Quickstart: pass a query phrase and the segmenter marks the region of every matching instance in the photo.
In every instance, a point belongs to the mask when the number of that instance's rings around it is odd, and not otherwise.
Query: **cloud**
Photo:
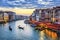
[[[26,5],[21,5],[23,9],[24,8],[36,8],[37,6],[38,5],[28,4],[24,4]]]
[[[37,0],[40,1],[44,1],[42,0]]]
[[[53,0],[43,1],[45,0],[38,0],[37,2],[38,4],[47,5],[51,4],[53,2],[49,2]]]
[[[49,1],[54,1],[52,0],[46,0]]]
[[[21,2],[26,2],[23,0],[17,0],[15,1],[6,1],[7,4],[14,7],[19,7],[23,5]]]
[[[20,2],[25,2],[25,0],[13,0],[11,2],[13,1],[17,2],[22,1]],[[10,0],[5,0],[8,1]]]
[[[36,8],[38,6],[36,5],[35,5],[31,2],[27,2],[24,0],[18,0],[14,1],[7,1],[7,4],[18,7],[23,8]],[[21,3],[21,1],[22,1],[22,2]],[[24,4],[23,5],[23,3],[24,3]]]
[[[51,3],[49,2],[47,2],[41,1],[37,3],[40,4],[47,5]]]
[[[20,1],[25,2],[25,0],[17,0]]]
[[[13,9],[8,7],[0,7],[0,10],[7,11],[13,11]]]
[[[15,6],[20,5],[22,4],[18,2],[20,1],[18,1],[15,2],[14,0],[13,2],[7,1],[7,4],[12,5],[17,5]]]
[[[60,5],[60,0],[2,0],[1,4],[0,2],[1,5],[0,6],[7,7],[14,7],[27,8],[39,8],[44,7],[55,6]]]

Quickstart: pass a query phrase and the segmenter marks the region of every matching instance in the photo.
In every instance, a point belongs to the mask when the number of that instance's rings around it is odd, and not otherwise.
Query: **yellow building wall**
[[[9,17],[8,16],[4,16],[4,20],[6,23],[9,19]]]
[[[6,13],[4,13],[4,20],[6,23],[9,19],[9,15]]]

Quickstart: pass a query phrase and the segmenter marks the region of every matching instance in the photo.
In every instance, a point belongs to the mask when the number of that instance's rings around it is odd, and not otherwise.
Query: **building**
[[[60,6],[56,7],[54,7],[53,10],[53,16],[55,20],[55,23],[60,24]]]
[[[15,20],[15,13],[11,11],[0,11],[0,23],[11,21]]]
[[[32,24],[36,25],[35,28],[36,26],[38,30],[39,29],[42,27],[43,28],[47,28],[45,29],[51,30],[58,33],[59,35],[60,33],[60,6],[56,6],[58,7],[49,8],[43,9],[36,9],[30,17],[30,21],[28,21]],[[37,10],[37,11],[36,12],[36,10]],[[37,18],[37,16],[38,16],[38,17]],[[35,18],[34,19],[34,17],[35,17]],[[37,21],[37,19],[38,19],[38,20]],[[34,20],[34,21],[33,22],[33,20]]]
[[[0,22],[3,22],[4,20],[4,12],[0,11]]]
[[[9,21],[13,21],[17,19],[15,19],[16,17],[16,13],[11,11],[5,11],[5,13],[7,13],[9,17]]]
[[[60,7],[54,7],[52,8],[39,9],[36,9],[30,17],[31,20],[42,21],[47,22],[45,21],[56,23],[58,22],[59,24],[60,20]]]
[[[4,12],[4,20],[5,22],[9,21],[9,15],[8,14]]]

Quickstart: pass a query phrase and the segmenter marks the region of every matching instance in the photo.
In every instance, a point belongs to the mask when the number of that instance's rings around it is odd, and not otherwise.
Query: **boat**
[[[9,25],[9,30],[12,31],[11,25],[10,27]]]
[[[20,27],[20,26],[19,24],[18,28],[24,30],[24,27]]]

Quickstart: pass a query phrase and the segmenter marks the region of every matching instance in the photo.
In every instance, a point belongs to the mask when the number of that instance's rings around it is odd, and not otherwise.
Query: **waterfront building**
[[[36,9],[30,17],[31,20],[42,21],[46,22],[46,21],[54,23],[60,23],[60,6],[56,6],[58,7],[49,8],[41,9],[43,8],[39,9]]]
[[[59,7],[54,7],[53,10],[55,21],[55,23],[60,24],[60,7],[58,6]]]
[[[0,22],[3,22],[4,18],[4,12],[0,11]]]
[[[9,15],[8,14],[4,12],[4,20],[5,22],[9,21]]]
[[[9,11],[5,11],[5,13],[7,13],[9,17],[9,21],[13,21],[17,19],[14,19],[17,17],[15,15],[17,14],[15,12]]]
[[[40,16],[39,15],[39,10],[37,8],[30,17],[32,18],[32,20],[40,21],[39,20]]]
[[[0,23],[11,21],[15,20],[15,13],[11,11],[0,11]]]

